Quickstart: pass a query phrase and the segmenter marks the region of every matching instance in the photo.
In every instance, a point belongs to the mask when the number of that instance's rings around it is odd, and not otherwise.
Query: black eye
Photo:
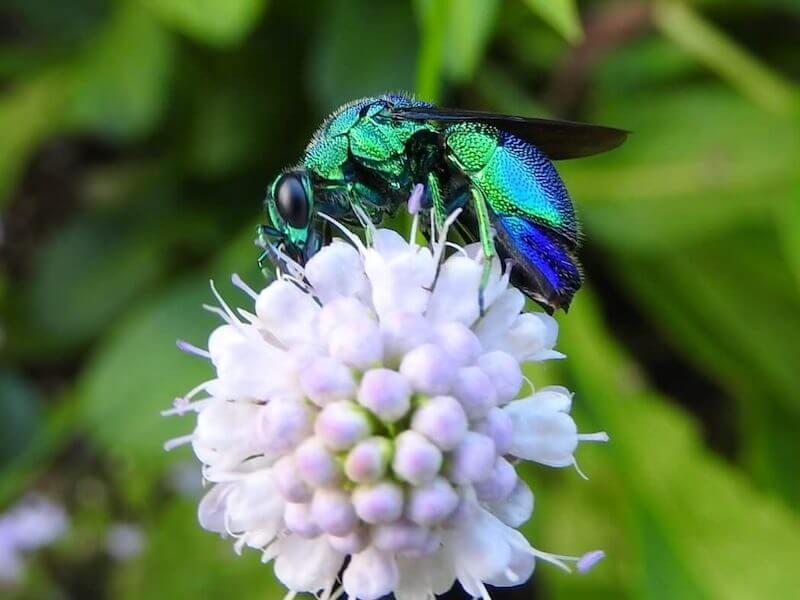
[[[302,228],[307,224],[309,215],[309,205],[305,190],[302,184],[297,177],[290,175],[283,178],[279,184],[277,190],[276,206],[279,214],[290,226],[297,228]]]

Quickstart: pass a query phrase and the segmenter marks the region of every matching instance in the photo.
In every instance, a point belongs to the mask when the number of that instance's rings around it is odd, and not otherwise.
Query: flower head
[[[478,307],[483,260],[476,247],[458,248],[446,258],[445,230],[427,248],[405,240],[392,230],[371,230],[366,245],[353,236],[332,242],[292,275],[282,275],[258,294],[234,279],[255,300],[255,311],[232,311],[221,299],[216,311],[226,321],[210,335],[208,351],[195,351],[211,359],[217,376],[197,387],[166,413],[197,413],[195,432],[170,444],[190,442],[212,487],[200,503],[199,520],[204,528],[236,538],[236,551],[248,546],[262,551],[264,561],[274,561],[276,575],[292,593],[309,592],[330,600],[342,589],[353,599],[374,600],[392,592],[400,600],[427,600],[448,590],[457,579],[472,596],[489,598],[486,586],[516,586],[530,577],[537,557],[566,568],[580,558],[551,555],[535,549],[516,529],[532,515],[533,494],[513,466],[522,458],[555,467],[575,465],[574,452],[580,440],[606,440],[605,434],[579,434],[570,414],[571,394],[562,387],[534,391],[521,372],[522,363],[563,357],[555,349],[557,323],[545,313],[523,313],[524,295],[508,285],[508,272],[495,260],[484,294],[485,314]],[[593,556],[578,563],[584,569],[597,559]]]

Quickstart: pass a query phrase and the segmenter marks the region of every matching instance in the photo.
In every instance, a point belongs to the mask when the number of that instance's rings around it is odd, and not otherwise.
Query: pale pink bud
[[[498,457],[491,475],[485,480],[475,484],[474,487],[479,500],[491,503],[503,501],[513,492],[517,482],[517,474],[512,464],[502,457]]]
[[[463,407],[469,419],[477,419],[482,417],[492,408],[496,405],[497,395],[488,375],[481,368],[474,366],[460,368],[453,384],[453,394],[459,401]]]
[[[431,396],[449,393],[456,370],[455,364],[446,351],[434,344],[424,344],[407,353],[400,364],[400,372],[411,384],[416,391]]]
[[[359,441],[366,438],[370,433],[370,421],[363,409],[353,402],[347,401],[339,401],[327,405],[318,416],[315,425],[315,434],[330,448],[337,451],[349,449]]]
[[[411,387],[404,377],[395,371],[380,368],[371,370],[365,373],[360,385],[358,393],[358,400],[361,405],[369,409],[381,420],[391,422],[398,420],[406,415],[410,407]]]
[[[351,533],[359,522],[355,512],[349,494],[341,490],[335,489],[316,489],[311,505],[311,513],[314,520],[321,530],[328,534],[342,536]]]
[[[429,534],[428,530],[416,524],[406,521],[400,520],[395,522],[376,526],[373,530],[372,540],[375,546],[382,550],[392,552],[402,552],[419,551],[424,548]]]
[[[288,529],[302,538],[310,539],[318,537],[322,532],[314,521],[308,504],[288,503],[284,509],[284,521]]]
[[[457,321],[452,321],[438,324],[434,331],[434,341],[449,354],[454,363],[458,366],[466,366],[474,364],[482,351],[481,343],[475,333],[462,323]]]
[[[321,407],[333,401],[351,398],[355,392],[355,383],[350,369],[340,362],[329,357],[317,357],[310,361],[300,373],[300,385],[303,392],[311,401]]]
[[[312,437],[303,442],[295,451],[294,456],[300,477],[313,486],[326,486],[337,482],[340,475],[338,466],[334,457],[320,438]]]
[[[361,485],[354,491],[352,499],[357,515],[366,522],[372,524],[388,523],[396,520],[401,516],[403,509],[403,492],[399,485],[387,481],[371,485]]]
[[[494,441],[496,451],[498,455],[504,455],[509,451],[513,437],[513,422],[510,416],[502,408],[496,407],[489,410],[485,417],[473,427],[474,430],[489,437]]]
[[[370,319],[360,319],[344,323],[337,327],[331,332],[328,347],[330,355],[352,368],[363,370],[379,365],[382,359],[383,351],[381,336],[376,322]]]
[[[482,355],[478,360],[478,365],[489,377],[496,391],[498,404],[504,404],[516,398],[522,386],[523,378],[519,363],[511,354],[498,350]]]
[[[467,432],[462,441],[454,450],[449,467],[449,476],[455,483],[463,484],[480,482],[488,478],[492,473],[496,457],[494,442],[488,437],[474,432]]]
[[[443,477],[438,477],[423,486],[414,487],[410,492],[409,500],[406,512],[408,518],[419,525],[428,526],[437,525],[449,517],[455,510],[459,503],[459,496],[450,484]]]
[[[466,415],[460,403],[454,398],[447,396],[438,396],[427,401],[415,411],[411,424],[412,429],[424,435],[441,449],[445,451],[451,450],[459,444],[467,430],[468,425]]]
[[[356,554],[364,550],[369,543],[369,536],[367,530],[363,527],[355,530],[343,536],[338,536],[328,535],[328,541],[332,548],[343,554],[348,555]]]
[[[292,450],[311,433],[314,415],[314,411],[302,401],[285,399],[276,399],[268,402],[260,411],[257,426],[258,435],[263,448],[270,453],[286,452]]]
[[[319,314],[318,328],[323,342],[328,343],[333,330],[345,323],[357,320],[367,320],[372,318],[369,312],[365,305],[355,297],[339,297],[325,304],[322,308]]]
[[[394,364],[410,351],[428,342],[430,338],[430,326],[427,320],[421,315],[407,312],[392,312],[381,319],[380,327],[383,340],[385,360]]]
[[[380,437],[372,437],[358,443],[348,454],[344,464],[345,473],[350,480],[361,483],[374,482],[382,478],[386,470],[392,451],[392,445],[387,439]]]
[[[306,482],[301,478],[293,455],[286,455],[279,459],[272,467],[273,480],[275,487],[281,495],[287,502],[296,503],[302,503],[310,501],[312,497],[312,490]]]
[[[420,485],[433,479],[442,467],[443,457],[441,451],[423,435],[415,431],[408,430],[398,435],[395,440],[395,449],[392,467],[395,474],[401,479],[415,485]]]

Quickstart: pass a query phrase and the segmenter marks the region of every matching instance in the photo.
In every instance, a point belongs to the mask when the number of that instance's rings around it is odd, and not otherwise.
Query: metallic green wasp
[[[612,149],[624,141],[628,132],[619,129],[575,123],[441,108],[400,95],[389,94],[350,102],[328,117],[308,145],[302,163],[276,177],[264,201],[273,226],[262,226],[259,231],[264,251],[259,259],[261,266],[268,259],[283,267],[278,249],[297,262],[304,263],[326,242],[328,222],[320,217],[320,212],[353,226],[359,226],[358,212],[376,222],[398,210],[418,185],[424,186],[421,209],[433,211],[434,220],[441,224],[454,210],[463,209],[455,224],[465,242],[479,241],[486,257],[500,256],[513,262],[512,281],[530,297],[550,311],[568,307],[583,278],[575,254],[580,241],[580,229],[569,195],[550,160],[586,156]],[[484,284],[488,281],[490,261],[486,262]]]

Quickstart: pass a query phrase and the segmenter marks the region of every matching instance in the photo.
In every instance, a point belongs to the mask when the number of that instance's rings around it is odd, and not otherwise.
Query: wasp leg
[[[479,289],[479,303],[480,315],[483,316],[485,312],[484,292],[487,286],[491,272],[493,258],[497,255],[486,201],[481,191],[474,186],[470,186],[470,190],[472,199],[472,205],[477,219],[479,239],[484,257],[483,271]]]
[[[438,178],[433,172],[429,172],[427,179],[427,187],[430,194],[436,227],[441,230],[448,215],[448,211],[445,205],[440,183]]]
[[[271,227],[264,225],[259,225],[256,229],[257,237],[255,244],[263,250],[257,258],[258,265],[264,275],[268,278],[272,275],[268,271],[267,261],[275,268],[285,273],[285,263],[278,254],[274,242],[282,242],[283,236],[279,231]]]

